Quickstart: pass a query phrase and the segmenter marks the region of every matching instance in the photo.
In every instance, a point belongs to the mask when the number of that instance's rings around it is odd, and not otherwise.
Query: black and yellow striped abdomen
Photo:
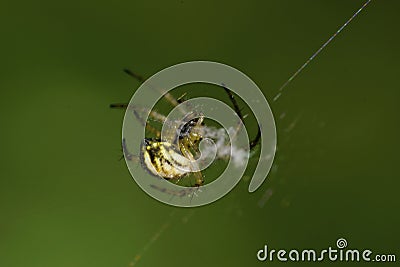
[[[141,152],[140,156],[141,162],[144,168],[150,173],[156,176],[160,176],[166,179],[178,179],[190,172],[190,162],[187,158],[183,156],[178,148],[174,145],[168,142],[163,142],[158,139],[149,139],[147,138],[143,140],[141,148]]]

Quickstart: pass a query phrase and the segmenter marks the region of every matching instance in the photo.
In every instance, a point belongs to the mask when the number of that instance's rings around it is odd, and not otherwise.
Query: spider
[[[191,163],[196,160],[199,150],[199,143],[203,140],[205,124],[203,115],[198,113],[192,112],[187,113],[179,124],[176,131],[169,141],[161,140],[161,132],[154,126],[150,123],[145,121],[140,115],[140,112],[145,110],[145,108],[135,107],[130,107],[138,120],[147,130],[155,135],[154,137],[145,138],[141,143],[139,159],[142,166],[147,172],[154,176],[178,183],[182,178],[186,177],[191,173],[194,177],[195,181],[194,186],[199,187],[204,184],[204,179],[200,170]],[[240,108],[232,92],[222,84],[221,85],[230,100],[238,117],[243,121],[244,117]],[[174,107],[184,102],[183,96],[176,98],[168,92],[162,96]],[[166,121],[166,117],[162,114],[152,109],[148,118],[162,124]],[[249,147],[251,152],[259,144],[261,137],[261,131],[259,126],[258,131],[254,139],[250,142]],[[129,153],[126,147],[125,138],[122,144],[124,155],[128,160],[133,160],[135,156]],[[123,71],[140,82],[144,82],[143,77],[127,69]],[[124,109],[128,108],[128,103],[115,103],[110,105],[110,108],[115,108]],[[186,193],[179,190],[178,195]],[[155,189],[163,190],[154,186]]]

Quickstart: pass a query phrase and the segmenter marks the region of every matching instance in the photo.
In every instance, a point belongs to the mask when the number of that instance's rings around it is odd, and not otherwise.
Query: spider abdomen
[[[174,145],[168,142],[164,142],[157,139],[151,139],[145,138],[142,144],[141,151],[141,155],[140,159],[143,166],[149,173],[155,176],[160,176],[168,180],[173,179],[178,179],[190,172],[190,161],[182,155],[178,148]]]

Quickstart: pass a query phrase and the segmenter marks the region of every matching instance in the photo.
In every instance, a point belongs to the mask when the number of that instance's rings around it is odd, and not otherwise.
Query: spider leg
[[[233,105],[236,113],[240,119],[241,120],[236,128],[233,136],[236,136],[242,125],[243,119],[244,121],[244,115],[243,117],[242,111],[239,106],[232,91],[227,88],[223,83],[222,86],[224,90],[227,94]],[[251,150],[258,145],[261,139],[261,130],[259,124],[258,127],[258,131],[256,137],[251,141],[250,142],[250,150]]]
[[[128,107],[128,103],[112,103],[111,105],[110,103],[110,108],[121,109],[126,109]]]
[[[261,140],[261,130],[259,125],[258,127],[258,131],[256,136],[250,143],[250,150],[252,150],[258,145]]]
[[[110,108],[119,109],[126,109],[128,108],[134,111],[138,112],[139,111],[144,113],[149,111],[148,110],[147,108],[129,105],[129,103],[112,103],[114,104],[110,104]],[[166,119],[166,118],[163,114],[156,112],[158,111],[151,110],[149,116],[152,119],[161,123],[163,123]]]
[[[196,161],[191,151],[190,152],[190,147],[195,147],[195,146],[192,141],[188,138],[184,138],[183,142],[182,140],[179,146],[181,151],[183,155],[184,156],[192,162]],[[195,187],[199,187],[204,184],[204,179],[202,174],[197,163],[193,163],[195,164],[190,164],[191,171],[194,175],[195,177]]]
[[[179,104],[180,104],[186,101],[185,97],[187,93],[182,94],[180,97],[179,97],[176,99]]]
[[[224,90],[227,94],[233,105],[236,113],[239,117],[242,121],[243,120],[243,116],[240,108],[231,90],[229,90],[223,83],[222,86]]]
[[[145,80],[142,76],[135,73],[129,69],[126,68],[122,70],[124,71],[124,72],[130,76],[134,78],[140,82],[143,83]]]
[[[147,130],[156,135],[158,139],[161,135],[160,131],[154,127],[150,124],[146,122],[140,114],[140,113],[144,112],[142,113],[148,112],[148,109],[140,107],[131,106],[127,103],[113,103],[115,104],[110,104],[110,108],[124,109],[128,108],[132,110],[134,114],[137,119]],[[149,118],[160,123],[164,123],[166,119],[166,117],[162,114],[158,113],[157,111],[151,110],[149,114]]]
[[[139,157],[130,153],[127,148],[125,137],[122,141],[122,148],[123,154],[121,158],[125,158],[130,161],[139,162]]]
[[[164,91],[159,89],[153,88],[162,93],[163,93],[163,97],[174,107],[178,105],[180,103],[168,92],[162,92]],[[124,72],[137,80],[142,83],[146,80],[140,75],[139,75],[128,69],[124,69]]]
[[[154,127],[150,124],[145,122],[145,121],[136,110],[133,110],[133,112],[138,121],[150,132],[156,135],[157,138],[159,138],[161,134],[159,130]]]
[[[182,178],[186,176],[187,175],[182,175],[182,176],[175,178],[170,179],[170,182],[171,180],[174,184],[178,185]]]

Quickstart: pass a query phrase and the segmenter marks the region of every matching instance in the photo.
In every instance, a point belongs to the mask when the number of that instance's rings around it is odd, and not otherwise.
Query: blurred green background
[[[399,177],[399,85],[399,1],[373,1],[286,89],[279,101],[271,102],[277,90],[306,59],[362,5],[364,1],[187,1],[17,1],[3,0],[0,4],[1,53],[0,76],[0,149],[0,266],[193,266],[293,266],[299,263],[257,262],[256,252],[266,244],[275,249],[309,248],[320,249],[334,247],[338,238],[346,237],[350,248],[371,249],[375,253],[400,254]],[[176,208],[162,204],[148,196],[134,183],[124,162],[119,160],[123,111],[109,109],[109,103],[128,101],[139,84],[121,71],[126,66],[147,77],[168,66],[190,60],[211,60],[228,64],[246,73],[262,88],[275,114],[278,134],[278,149],[273,169],[260,189],[252,194],[247,193],[248,179],[244,179],[230,194],[213,204],[193,209]],[[332,265],[352,266],[356,263],[338,262]]]

